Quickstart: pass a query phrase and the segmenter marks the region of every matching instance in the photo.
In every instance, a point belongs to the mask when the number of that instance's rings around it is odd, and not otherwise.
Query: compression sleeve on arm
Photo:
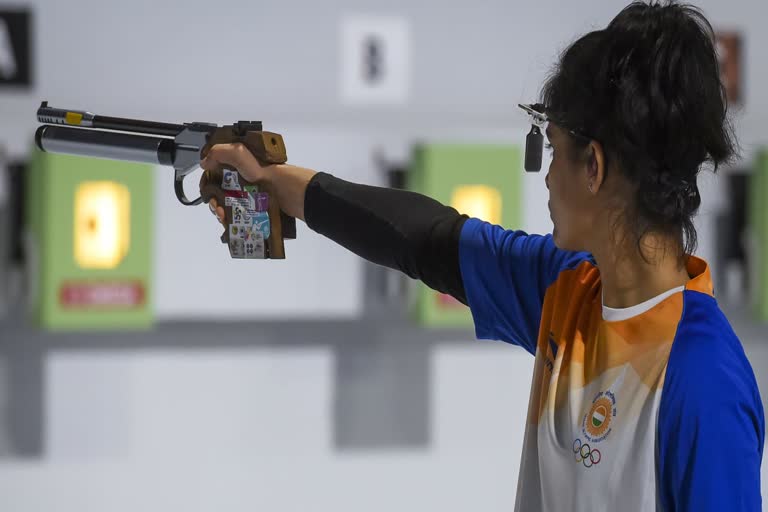
[[[351,183],[325,173],[317,173],[310,182],[305,195],[305,221],[311,229],[331,239],[356,254],[372,262],[401,271],[412,278],[419,279],[432,288],[451,295],[463,303],[467,303],[459,265],[459,242],[462,228],[467,216],[426,196],[413,192]]]

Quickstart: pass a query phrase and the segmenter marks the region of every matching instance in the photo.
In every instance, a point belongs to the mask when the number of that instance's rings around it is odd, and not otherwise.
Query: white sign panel
[[[406,103],[410,90],[410,29],[408,21],[402,17],[362,15],[349,15],[342,18],[341,29],[341,99],[343,103],[353,105],[397,105]]]

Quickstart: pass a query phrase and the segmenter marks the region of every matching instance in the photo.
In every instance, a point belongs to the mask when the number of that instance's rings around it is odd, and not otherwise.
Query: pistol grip
[[[282,135],[276,133],[263,131],[248,131],[242,141],[262,166],[285,163],[288,159]],[[270,196],[268,212],[272,226],[270,237],[268,243],[270,258],[275,259],[285,259],[284,241],[285,237],[284,228],[284,219],[289,217],[282,212],[276,195],[270,184],[256,184]],[[295,225],[294,223],[293,232],[295,239]]]
[[[263,131],[249,131],[242,138],[233,142],[242,142],[257,159],[262,166],[287,163],[287,155],[286,150],[282,136],[276,133]]]
[[[202,153],[204,157],[212,145],[224,143],[242,143],[254,156],[262,166],[284,163],[288,160],[282,135],[276,133],[261,131],[249,131],[242,135],[236,133],[228,126],[215,131]],[[270,234],[266,242],[266,257],[272,259],[285,259],[284,238],[296,238],[295,218],[289,216],[282,212],[276,195],[270,184],[264,183],[254,183],[261,192],[266,192],[269,197],[268,213],[270,222]],[[225,206],[225,192],[221,187],[224,167],[211,173],[205,173],[201,179],[201,195],[206,203],[215,196],[218,204],[224,208],[226,215],[225,223],[226,229],[221,241],[228,243],[232,220],[233,211],[231,207]],[[241,189],[250,184],[246,181],[237,173],[238,178]]]

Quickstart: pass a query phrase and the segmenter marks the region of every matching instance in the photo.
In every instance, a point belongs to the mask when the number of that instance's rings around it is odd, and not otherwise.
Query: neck
[[[617,252],[615,244],[603,244],[592,252],[600,270],[604,305],[613,308],[627,308],[641,303],[669,290],[686,284],[690,278],[685,267],[681,262],[677,250],[670,248],[675,247],[670,241],[655,235],[645,235],[641,241],[642,256],[635,243],[625,245],[629,246]]]

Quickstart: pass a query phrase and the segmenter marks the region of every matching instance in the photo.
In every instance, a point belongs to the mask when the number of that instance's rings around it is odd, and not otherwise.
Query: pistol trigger
[[[203,200],[202,197],[198,197],[198,198],[194,200],[190,200],[186,197],[183,185],[184,176],[180,177],[176,177],[174,184],[174,188],[177,199],[184,205],[190,206],[197,205],[201,204]]]

